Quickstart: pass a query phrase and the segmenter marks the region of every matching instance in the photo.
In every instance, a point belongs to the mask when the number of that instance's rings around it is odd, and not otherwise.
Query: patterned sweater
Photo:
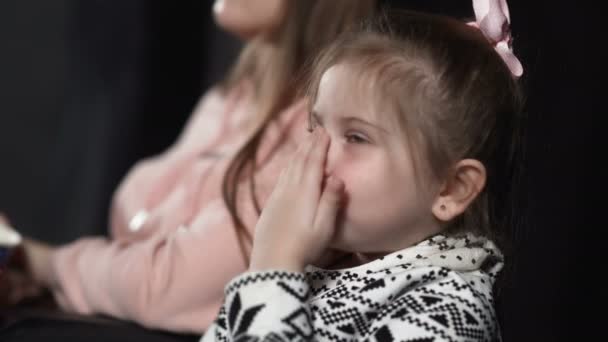
[[[492,297],[492,285],[503,264],[501,253],[490,240],[469,235],[456,238],[437,235],[411,247],[395,252],[363,265],[348,269],[330,270],[308,267],[306,274],[280,271],[248,272],[232,280],[225,289],[225,299],[215,322],[203,337],[201,342],[224,341],[500,341],[500,335]]]

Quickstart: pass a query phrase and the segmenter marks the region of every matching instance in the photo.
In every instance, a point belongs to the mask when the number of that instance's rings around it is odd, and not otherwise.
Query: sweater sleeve
[[[344,331],[332,331],[335,321],[330,325],[323,325],[329,316],[315,318],[315,311],[310,308],[308,300],[310,289],[303,274],[276,271],[248,273],[233,280],[226,290],[225,301],[215,322],[200,342],[229,341],[326,341],[341,340],[374,342],[381,341],[499,341],[500,339],[493,311],[480,294],[459,279],[448,279],[444,281],[403,289],[377,311],[371,312],[360,312],[355,305],[349,309],[356,313],[334,312],[334,319],[347,320],[357,316],[354,323],[358,328],[353,330],[350,336],[343,336]]]
[[[309,296],[309,287],[304,274],[280,271],[269,271],[265,272],[250,272],[236,278],[226,287],[224,303],[214,324],[203,337],[202,342],[248,340],[297,341],[308,341],[314,339],[310,312],[307,301]]]

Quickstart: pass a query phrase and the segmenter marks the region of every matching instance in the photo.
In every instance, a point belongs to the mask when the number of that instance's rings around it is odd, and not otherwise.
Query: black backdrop
[[[174,141],[202,92],[221,77],[236,55],[241,44],[215,27],[210,14],[210,1],[180,1],[132,0],[126,1],[80,0],[1,0],[0,5],[0,67],[3,75],[0,79],[0,153],[2,157],[0,175],[0,206],[20,230],[38,238],[53,242],[65,242],[86,234],[102,234],[106,233],[107,209],[111,194],[126,171],[136,160],[159,152]]]

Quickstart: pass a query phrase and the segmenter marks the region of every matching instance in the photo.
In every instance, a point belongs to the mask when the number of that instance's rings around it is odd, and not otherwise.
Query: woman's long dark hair
[[[231,162],[224,176],[222,187],[222,193],[225,204],[230,213],[244,258],[247,263],[248,257],[245,246],[253,241],[240,215],[237,200],[239,192],[239,183],[248,178],[252,200],[259,215],[261,209],[255,193],[254,171],[256,166],[256,154],[267,126],[282,110],[295,101],[299,91],[296,81],[306,76],[306,63],[315,57],[320,50],[342,33],[374,13],[375,9],[375,0],[294,0],[285,2],[288,7],[284,22],[274,36],[264,38],[273,40],[273,49],[268,49],[266,43],[259,40],[251,42],[245,47],[232,71],[224,82],[223,89],[229,89],[244,80],[251,80],[254,86],[257,107],[256,116],[257,127]]]

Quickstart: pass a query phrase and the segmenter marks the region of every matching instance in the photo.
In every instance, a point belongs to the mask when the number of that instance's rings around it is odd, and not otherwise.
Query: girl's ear
[[[448,175],[443,184],[438,195],[433,202],[432,209],[433,214],[439,221],[446,222],[452,220],[465,211],[482,190],[486,182],[486,170],[484,166],[480,161],[473,159],[463,159],[456,164]]]

